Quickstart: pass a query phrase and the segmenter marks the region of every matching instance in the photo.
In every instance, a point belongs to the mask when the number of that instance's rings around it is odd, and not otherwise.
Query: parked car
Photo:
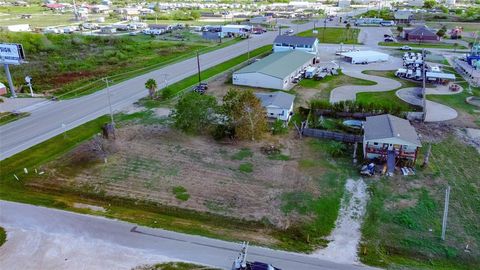
[[[401,47],[401,50],[412,50],[412,47],[405,45]]]
[[[385,38],[384,41],[387,42],[395,42],[395,40],[393,38],[389,37],[390,38]]]
[[[290,35],[294,33],[295,32],[291,29],[287,29],[289,30],[286,30],[285,34],[288,35]]]

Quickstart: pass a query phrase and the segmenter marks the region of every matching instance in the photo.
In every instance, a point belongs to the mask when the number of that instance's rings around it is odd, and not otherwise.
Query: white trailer
[[[341,53],[341,55],[348,59],[352,64],[357,64],[370,63],[377,62],[388,61],[389,57],[389,55],[387,54],[374,51],[352,51],[354,52],[349,52]]]
[[[250,32],[252,27],[249,25],[224,25],[226,26],[221,26],[221,32],[226,35],[230,34],[239,35],[245,34]]]
[[[10,25],[6,27],[8,31],[13,32],[27,32],[31,31],[29,24],[19,24],[15,25]]]

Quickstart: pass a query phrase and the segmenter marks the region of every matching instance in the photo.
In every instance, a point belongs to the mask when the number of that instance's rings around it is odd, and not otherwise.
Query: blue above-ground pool
[[[365,122],[358,120],[345,120],[344,122],[343,120],[343,125],[354,128],[358,128],[359,129],[363,127],[363,123]]]

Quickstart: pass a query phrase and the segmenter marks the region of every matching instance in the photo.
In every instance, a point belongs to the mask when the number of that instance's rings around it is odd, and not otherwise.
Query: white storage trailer
[[[359,64],[366,63],[379,62],[388,61],[389,59],[389,55],[387,54],[374,51],[351,51],[353,52],[349,52],[341,53],[342,57],[343,56],[349,61],[353,64]]]

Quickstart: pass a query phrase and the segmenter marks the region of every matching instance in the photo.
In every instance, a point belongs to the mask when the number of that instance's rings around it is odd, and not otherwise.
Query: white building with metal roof
[[[309,66],[314,64],[315,59],[315,55],[301,51],[295,50],[291,51],[281,52],[274,53],[237,71],[233,73],[232,78],[233,85],[240,85],[273,89],[287,90],[293,87],[292,80]]]
[[[409,121],[389,114],[382,115],[367,117],[364,126],[363,154],[365,158],[372,159],[376,158],[386,160],[391,156],[395,159],[405,159],[415,161],[418,153],[418,148],[422,146],[415,128],[410,123]]]
[[[281,91],[270,93],[255,93],[255,96],[261,101],[262,105],[267,111],[267,117],[277,119],[284,121],[289,121],[291,116],[293,113],[294,102],[295,96]]]
[[[313,37],[306,37],[294,36],[284,35],[280,35],[275,38],[273,45],[273,52],[280,52],[294,50],[299,50],[315,54],[317,54],[318,50],[319,42],[317,38]]]

